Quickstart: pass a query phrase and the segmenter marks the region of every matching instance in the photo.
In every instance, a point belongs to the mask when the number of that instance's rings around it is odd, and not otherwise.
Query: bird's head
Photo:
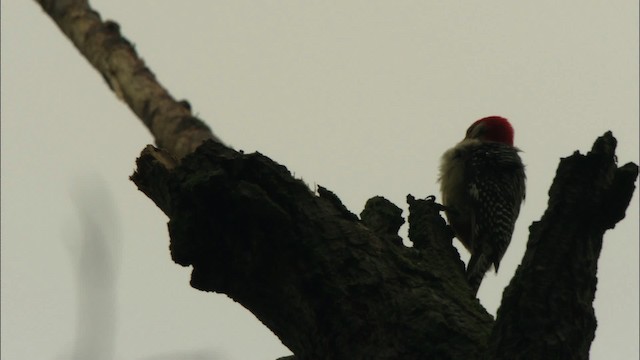
[[[465,139],[476,139],[482,141],[489,141],[498,142],[513,146],[514,131],[513,128],[507,119],[499,116],[489,116],[476,121],[467,129]]]

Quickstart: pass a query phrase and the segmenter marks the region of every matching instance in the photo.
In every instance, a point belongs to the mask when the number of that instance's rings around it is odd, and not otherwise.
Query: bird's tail
[[[477,294],[479,288],[486,272],[488,271],[492,264],[491,260],[489,258],[486,254],[481,253],[476,255],[472,255],[469,261],[467,268],[466,274],[467,280],[474,294]]]

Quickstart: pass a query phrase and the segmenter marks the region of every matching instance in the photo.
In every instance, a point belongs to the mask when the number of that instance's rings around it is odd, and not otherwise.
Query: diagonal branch
[[[157,158],[157,151],[149,147],[138,160],[138,170],[131,178],[170,218],[171,252],[175,263],[193,266],[191,285],[201,290],[225,293],[251,311],[268,327],[301,359],[334,358],[370,358],[374,353],[380,358],[476,358],[484,347],[493,321],[469,290],[459,258],[453,249],[449,231],[434,232],[419,220],[433,217],[435,203],[412,200],[411,208],[418,207],[410,218],[412,239],[427,244],[424,251],[399,245],[391,238],[379,237],[345,209],[337,197],[324,188],[317,197],[303,182],[291,177],[286,168],[259,154],[241,154],[209,141],[183,160],[181,165],[167,170]]]
[[[204,141],[210,139],[220,142],[205,123],[193,116],[188,102],[175,100],[159,82],[138,55],[130,42],[121,35],[117,23],[110,21],[102,21],[99,14],[90,7],[87,0],[36,0],[82,54],[103,77],[116,96],[126,102],[129,107],[151,132],[158,147],[166,149],[173,157],[179,159],[191,152]]]

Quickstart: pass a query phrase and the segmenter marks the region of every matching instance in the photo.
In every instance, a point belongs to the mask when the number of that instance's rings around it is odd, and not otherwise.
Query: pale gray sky
[[[619,141],[618,161],[638,163],[638,2],[539,1],[535,2],[491,1],[426,2],[414,1],[218,1],[96,0],[91,3],[106,18],[115,19],[163,84],[179,99],[188,98],[195,112],[226,142],[239,149],[263,152],[312,185],[321,184],[338,194],[352,211],[359,213],[367,198],[382,194],[403,208],[407,192],[419,197],[437,193],[437,168],[440,154],[462,138],[469,123],[492,113],[509,117],[516,130],[516,144],[523,149],[529,179],[527,198],[499,276],[488,275],[478,296],[492,314],[524,251],[529,224],[541,217],[558,161],[577,149],[586,153],[596,138],[611,129]],[[74,346],[77,316],[77,259],[83,229],[76,205],[97,211],[88,217],[112,219],[101,225],[116,258],[115,359],[208,358],[231,359],[272,359],[290,353],[253,315],[223,295],[196,291],[188,286],[190,270],[170,262],[166,218],[128,179],[139,151],[152,140],[147,132],[33,1],[2,1],[2,89],[1,358],[6,359],[64,359]],[[638,198],[637,191],[624,221],[605,235],[595,304],[598,326],[591,359],[638,359],[638,309]]]

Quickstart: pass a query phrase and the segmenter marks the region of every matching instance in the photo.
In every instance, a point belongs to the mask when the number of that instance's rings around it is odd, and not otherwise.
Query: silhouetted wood
[[[575,154],[562,160],[550,191],[549,208],[540,221],[533,223],[527,251],[505,294],[495,322],[481,306],[464,280],[464,266],[451,242],[451,233],[439,213],[441,207],[430,198],[421,201],[409,196],[409,236],[415,247],[402,246],[396,231],[403,222],[398,207],[379,196],[369,201],[359,220],[330,190],[318,187],[318,195],[283,166],[258,153],[245,154],[226,147],[200,120],[193,118],[187,101],[175,101],[157,81],[113,22],[103,22],[84,0],[37,0],[45,10],[153,134],[160,149],[149,146],[143,151],[131,180],[170,217],[171,256],[178,265],[193,266],[191,285],[197,289],[225,293],[251,311],[292,350],[298,359],[587,359],[596,324],[592,304],[595,292],[597,263],[605,231],[622,219],[635,188],[638,166],[630,163],[618,168],[615,158],[616,141],[610,132],[598,139],[588,155]]]
[[[585,156],[577,152],[561,161],[549,193],[548,207],[541,220],[532,224],[526,253],[510,284],[506,289],[490,341],[494,359],[588,359],[590,346],[595,334],[596,322],[593,306],[597,280],[597,264],[605,231],[614,227],[617,222],[623,219],[635,188],[634,184],[638,174],[638,165],[629,163],[618,169],[615,156],[616,140],[609,131],[595,141],[591,151]]]
[[[225,293],[251,311],[266,325],[301,359],[336,358],[414,358],[419,355],[429,358],[476,358],[485,345],[493,320],[472,295],[464,279],[464,268],[451,244],[451,236],[430,241],[448,245],[449,256],[441,256],[436,246],[421,250],[402,246],[388,239],[379,237],[343,206],[335,196],[316,195],[301,181],[293,178],[286,168],[259,154],[241,154],[214,142],[207,142],[172,170],[167,170],[156,159],[157,150],[149,148],[138,161],[138,170],[131,179],[170,217],[171,252],[174,261],[184,266],[193,265],[191,285],[201,290]],[[413,236],[420,237],[432,227],[421,223]],[[429,206],[439,206],[432,201],[425,204],[427,211]]]
[[[604,232],[623,217],[634,190],[638,167],[631,163],[619,168],[615,164],[615,140],[609,132],[597,140],[593,150],[585,156],[577,153],[562,161],[550,193],[550,207],[541,220],[532,226],[532,234],[524,260],[506,292],[496,324],[472,295],[464,279],[464,267],[451,243],[451,235],[433,199],[417,200],[410,196],[409,234],[416,247],[399,246],[388,231],[372,231],[364,225],[368,222],[383,229],[398,228],[396,207],[381,198],[372,199],[366,211],[392,214],[361,222],[344,207],[336,195],[323,188],[317,196],[304,183],[292,177],[286,168],[257,153],[243,154],[209,141],[173,169],[165,169],[162,151],[149,147],[138,161],[138,170],[131,179],[170,217],[171,250],[174,261],[184,266],[193,265],[192,287],[225,293],[254,313],[301,359],[334,358],[428,358],[432,359],[519,358],[587,358],[595,327],[592,304],[595,290],[596,266]]]

